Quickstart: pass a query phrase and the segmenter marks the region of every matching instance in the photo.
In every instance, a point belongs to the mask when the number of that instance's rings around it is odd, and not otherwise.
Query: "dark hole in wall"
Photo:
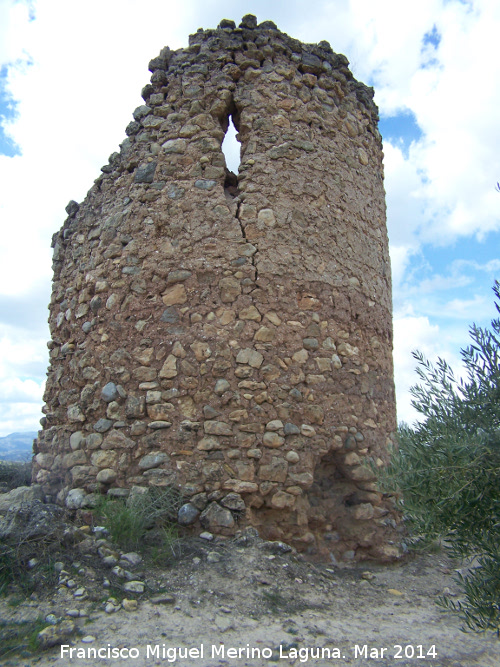
[[[227,193],[233,197],[237,196],[239,192],[238,183],[238,177],[232,171],[226,170],[226,175],[224,185],[224,189]]]
[[[314,482],[308,490],[306,495],[309,503],[312,508],[318,509],[310,519],[309,524],[311,528],[324,529],[324,525],[337,522],[336,518],[343,515],[345,506],[352,504],[352,484],[346,480],[341,470],[339,455],[335,451],[331,451],[320,459],[314,470]]]

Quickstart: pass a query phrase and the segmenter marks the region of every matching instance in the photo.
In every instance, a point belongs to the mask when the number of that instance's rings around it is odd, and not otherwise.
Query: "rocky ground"
[[[461,632],[459,619],[435,604],[441,594],[458,595],[453,575],[458,566],[441,553],[409,557],[405,562],[389,566],[370,563],[346,566],[312,565],[281,542],[263,542],[251,528],[234,539],[213,538],[210,534],[173,544],[169,553],[144,556],[136,552],[123,553],[107,540],[104,531],[67,525],[55,510],[35,500],[27,511],[9,510],[0,523],[0,533],[6,538],[13,523],[26,535],[45,523],[62,531],[56,548],[45,543],[54,567],[46,569],[45,553],[38,542],[38,554],[22,563],[35,591],[26,598],[17,587],[0,599],[0,631],[4,648],[1,665],[149,665],[174,664],[186,666],[259,665],[431,665],[443,667],[497,667],[500,661],[500,641],[495,637]],[[38,620],[45,651],[32,653],[27,640],[12,641],[13,634],[27,622]]]

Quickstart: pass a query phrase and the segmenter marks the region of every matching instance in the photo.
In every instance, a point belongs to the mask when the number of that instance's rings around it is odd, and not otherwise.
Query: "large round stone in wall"
[[[188,529],[232,534],[241,526],[253,524],[263,537],[283,540],[317,557],[394,557],[394,510],[377,488],[375,470],[385,463],[395,420],[392,354],[391,289],[383,180],[382,148],[372,90],[352,78],[345,56],[334,54],[327,42],[307,46],[280,32],[270,21],[257,26],[256,17],[246,16],[238,29],[230,20],[191,36],[189,47],[173,52],[166,48],[150,63],[151,81],[143,90],[144,104],[135,110],[119,153],[114,153],[82,203],[71,202],[63,229],[54,236],[54,282],[50,311],[51,341],[44,424],[38,440],[34,476],[50,497],[64,504],[70,490],[121,495],[133,487],[176,486],[190,505]],[[228,172],[221,146],[231,118],[242,146],[239,174]]]

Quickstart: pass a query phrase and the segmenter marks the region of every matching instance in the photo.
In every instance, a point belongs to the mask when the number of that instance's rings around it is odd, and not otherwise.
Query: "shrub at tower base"
[[[354,80],[345,57],[334,53],[327,42],[309,46],[287,36],[270,23],[246,15],[238,29],[231,20],[191,36],[188,47],[173,52],[167,47],[150,63],[151,81],[142,91],[144,104],[135,110],[119,152],[114,153],[82,203],[70,202],[62,230],[54,236],[54,279],[50,313],[51,340],[45,414],[35,456],[34,479],[43,486],[47,497],[74,509],[93,504],[97,493],[120,498],[152,486],[171,486],[183,494],[178,521],[190,532],[205,530],[228,536],[247,524],[256,527],[264,538],[284,540],[312,557],[351,559],[398,557],[397,515],[391,499],[377,489],[375,472],[388,462],[388,446],[396,428],[392,356],[392,308],[381,142],[373,90]],[[221,146],[231,118],[238,133],[242,155],[238,175],[228,171]]]
[[[443,600],[443,604],[461,613],[466,625],[472,629],[492,629],[500,634],[500,318],[491,322],[491,330],[479,328],[473,325],[470,330],[472,344],[461,352],[466,374],[462,381],[457,382],[450,367],[441,359],[434,367],[419,354],[414,354],[420,365],[418,372],[424,384],[412,388],[414,406],[426,419],[412,428],[405,426],[400,429],[400,448],[387,471],[393,487],[400,489],[403,497],[402,508],[410,522],[415,535],[428,538],[444,536],[451,554],[458,557],[474,557],[473,566],[458,578],[464,593],[464,601]],[[500,312],[500,285],[497,281],[493,289],[497,298],[496,309]]]

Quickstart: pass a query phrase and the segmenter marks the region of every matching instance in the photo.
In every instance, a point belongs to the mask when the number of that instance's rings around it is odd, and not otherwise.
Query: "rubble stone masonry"
[[[41,431],[36,445],[34,480],[42,485],[47,497],[71,508],[91,506],[96,493],[123,497],[152,485],[178,487],[185,499],[178,521],[193,532],[205,529],[228,536],[244,525],[255,525],[262,537],[282,540],[317,558],[396,558],[396,512],[376,486],[374,470],[387,462],[388,446],[396,426],[392,358],[391,284],[383,181],[382,148],[372,90],[354,80],[345,57],[334,53],[327,42],[307,46],[279,31],[270,20],[260,24],[249,14],[239,26],[225,19],[216,30],[200,30],[177,52],[165,47],[150,63],[151,81],[141,92],[145,103],[135,110],[119,152],[112,155],[81,205],[69,202],[65,224],[53,240],[54,283],[50,311],[50,361]],[[238,177],[228,171],[221,145],[231,117],[238,132],[242,155]]]

